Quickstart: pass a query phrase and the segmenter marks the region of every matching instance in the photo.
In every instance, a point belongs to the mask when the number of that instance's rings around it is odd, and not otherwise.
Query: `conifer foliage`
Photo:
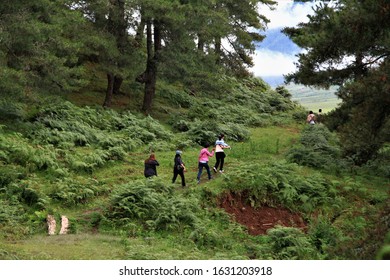
[[[364,163],[375,156],[385,142],[389,140],[388,129],[390,106],[388,95],[389,84],[390,30],[390,3],[386,1],[369,0],[365,1],[345,0],[338,1],[319,1],[315,9],[315,14],[309,17],[309,23],[301,23],[297,28],[285,28],[284,31],[294,42],[308,51],[299,55],[298,70],[287,76],[287,80],[306,85],[326,87],[333,85],[341,86],[338,95],[343,101],[342,105],[331,115],[331,121],[334,129],[340,129],[345,155],[350,157],[358,164]]]

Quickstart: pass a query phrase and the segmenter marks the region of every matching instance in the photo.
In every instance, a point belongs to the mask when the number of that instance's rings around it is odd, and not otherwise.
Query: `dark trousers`
[[[216,168],[214,169],[218,169],[219,164],[220,166],[220,170],[223,170],[224,160],[225,156],[226,156],[224,152],[217,152],[215,153],[216,157],[216,163],[214,167]]]
[[[176,168],[174,168],[173,172],[174,174],[172,179],[172,183],[175,183],[177,176],[180,175],[181,179],[181,183],[184,188],[185,186],[185,180],[184,173],[184,169],[179,170]]]
[[[197,178],[199,182],[202,172],[203,168],[205,168],[207,172],[208,176],[208,179],[211,179],[211,174],[209,166],[207,162],[205,163],[203,163],[199,162],[198,167],[199,169]]]

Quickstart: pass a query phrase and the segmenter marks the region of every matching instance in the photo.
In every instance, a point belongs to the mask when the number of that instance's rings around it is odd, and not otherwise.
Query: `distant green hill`
[[[292,100],[299,102],[303,106],[309,110],[316,112],[321,108],[324,113],[336,108],[341,101],[335,94],[337,90],[337,86],[332,86],[329,90],[312,88],[297,84],[289,84],[284,86],[292,95]]]

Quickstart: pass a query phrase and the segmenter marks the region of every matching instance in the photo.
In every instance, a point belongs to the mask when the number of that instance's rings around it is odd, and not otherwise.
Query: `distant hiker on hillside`
[[[224,152],[224,149],[229,148],[231,147],[226,143],[224,141],[224,134],[220,134],[218,137],[218,141],[217,139],[215,143],[215,148],[216,162],[213,168],[213,171],[216,173],[218,169],[218,167],[220,167],[220,171],[218,172],[222,173],[224,172],[223,167],[224,163],[224,159],[226,156]]]
[[[184,163],[181,157],[182,151],[178,150],[177,149],[174,159],[174,165],[173,174],[172,183],[175,183],[177,176],[180,174],[182,187],[185,187],[185,178],[184,173],[186,170]]]
[[[308,124],[313,125],[315,124],[316,118],[315,113],[314,115],[313,111],[310,111],[308,116],[307,117],[306,121],[307,121]]]
[[[160,165],[159,164],[155,157],[156,156],[152,153],[149,157],[149,158],[145,160],[144,165],[145,169],[144,170],[144,174],[146,178],[148,178],[152,176],[157,176],[157,171],[156,167]]]
[[[209,164],[208,166],[209,157],[211,157],[215,154],[214,153],[215,148],[213,148],[211,154],[208,149],[210,146],[210,144],[209,143],[205,143],[203,146],[203,147],[200,152],[198,159],[198,165],[199,171],[197,177],[198,185],[200,182],[200,176],[201,178],[203,168],[205,168],[207,172],[208,176],[209,181],[210,180],[212,179]]]
[[[317,123],[321,123],[322,121],[322,109],[319,109],[319,111],[317,117]]]

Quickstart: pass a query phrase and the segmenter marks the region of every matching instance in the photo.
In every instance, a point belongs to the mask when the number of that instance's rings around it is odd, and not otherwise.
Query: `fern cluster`
[[[324,125],[318,124],[320,125],[308,125],[302,130],[300,143],[292,147],[287,153],[286,158],[290,161],[302,165],[316,168],[337,169],[340,167],[346,167],[347,163],[341,159],[341,152],[338,140],[335,135],[330,132]]]
[[[85,181],[75,179],[66,177],[62,179],[58,179],[52,183],[51,191],[50,189],[49,193],[49,197],[61,203],[66,206],[72,206],[80,204],[84,204],[88,202],[93,198],[100,196],[108,191],[108,187],[101,184],[97,181],[92,179]]]
[[[19,133],[14,133],[10,134],[0,135],[0,159],[3,163],[8,164],[14,164],[22,166],[27,168],[31,171],[38,170],[44,170],[52,167],[54,168],[58,166],[56,159],[56,154],[54,150],[47,146],[43,146],[31,144],[28,140]]]
[[[265,253],[273,259],[284,260],[317,260],[322,259],[326,256],[319,252],[313,243],[310,237],[304,233],[300,230],[295,228],[288,228],[279,226],[269,230],[268,232],[269,242],[269,246]]]
[[[121,147],[125,152],[130,151],[141,145],[157,139],[162,140],[167,140],[171,138],[172,134],[155,120],[150,117],[146,118],[139,118],[129,112],[122,113],[118,113],[112,110],[106,110],[88,107],[82,108],[75,106],[68,102],[47,107],[37,114],[36,119],[30,129],[28,136],[32,141],[42,144],[51,144],[60,148],[65,148],[81,146],[91,146],[106,149],[116,147]]]
[[[191,227],[194,226],[198,219],[196,215],[198,205],[188,198],[184,198],[174,194],[173,188],[166,185],[158,179],[154,178],[146,181],[135,181],[121,186],[115,190],[109,208],[108,216],[120,223],[127,223],[131,221],[139,221],[145,226],[153,230],[173,230],[187,226]]]
[[[304,175],[298,165],[281,162],[276,162],[270,165],[251,164],[227,174],[224,177],[223,187],[226,189],[243,193],[252,206],[257,207],[263,205],[276,206],[281,205],[295,211],[300,211],[308,213],[312,212],[317,206],[336,202],[337,194],[336,188],[332,184],[323,177],[315,173]]]

